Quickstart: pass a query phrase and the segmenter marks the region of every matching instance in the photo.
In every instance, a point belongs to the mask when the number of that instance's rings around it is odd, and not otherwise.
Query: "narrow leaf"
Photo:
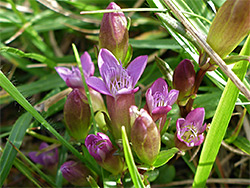
[[[156,169],[157,168],[164,165],[165,164],[179,151],[179,149],[174,147],[175,148],[172,148],[168,150],[164,150],[159,153],[156,160],[153,165]]]

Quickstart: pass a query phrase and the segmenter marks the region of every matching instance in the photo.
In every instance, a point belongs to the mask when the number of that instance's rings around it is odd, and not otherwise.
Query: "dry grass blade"
[[[58,2],[55,0],[37,0],[37,1],[45,6],[50,9],[65,16],[70,17],[74,19],[77,19],[85,22],[90,23],[100,24],[100,20],[88,18],[83,18],[82,16],[75,14],[70,11],[67,10],[60,6]]]

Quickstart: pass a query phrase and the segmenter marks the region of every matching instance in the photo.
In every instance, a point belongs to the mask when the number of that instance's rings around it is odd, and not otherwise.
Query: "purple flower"
[[[101,93],[109,96],[116,97],[117,95],[126,94],[130,94],[135,93],[139,89],[138,87],[134,89],[134,88],[136,84],[143,72],[146,66],[147,60],[147,56],[140,56],[135,59],[130,63],[126,69],[122,67],[122,64],[118,62],[114,55],[108,50],[106,49],[101,49],[99,53],[98,60],[98,64],[102,80],[99,78],[93,76],[88,78],[87,81],[88,85],[94,89]]]
[[[50,168],[57,164],[58,160],[58,149],[56,148],[49,151],[43,152],[38,155],[36,154],[39,152],[31,152],[28,154],[32,161],[36,163],[40,164],[46,167]],[[45,149],[46,148],[50,146],[47,143],[43,142],[42,142],[39,148],[39,150]]]
[[[158,78],[147,91],[146,94],[146,105],[145,107],[151,115],[154,121],[158,120],[160,118],[164,118],[160,120],[160,131],[164,125],[166,120],[166,116],[168,112],[172,109],[172,105],[174,104],[178,97],[179,91],[174,89],[169,92],[168,93],[168,88],[167,84],[162,78]]]
[[[179,118],[176,123],[177,135],[178,140],[186,144],[186,146],[191,147],[200,145],[203,142],[204,138],[203,132],[204,132],[206,128],[206,124],[203,125],[204,118],[205,114],[205,112],[204,108],[197,108],[193,110],[186,116],[186,119],[182,118]]]
[[[115,175],[123,171],[124,166],[124,162],[122,158],[119,156],[114,154],[116,150],[113,146],[108,136],[100,132],[98,132],[97,135],[93,135],[93,134],[88,135],[86,139],[85,140],[85,145],[90,153],[98,163],[100,165],[105,169]]]
[[[73,66],[71,71],[69,68],[61,67],[55,67],[55,68],[57,72],[60,76],[66,83],[68,87],[75,88],[83,88],[83,84],[81,74],[79,68]],[[81,57],[81,62],[85,78],[87,78],[94,75],[94,65],[88,52],[84,52],[84,53]]]
[[[91,173],[90,170],[81,163],[73,161],[66,161],[60,168],[60,169],[64,178],[69,182],[74,185],[79,186],[89,186],[89,184],[87,180],[87,177],[92,174]]]

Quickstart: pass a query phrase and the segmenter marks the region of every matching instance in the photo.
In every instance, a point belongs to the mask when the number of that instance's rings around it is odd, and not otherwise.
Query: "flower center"
[[[116,67],[111,67],[110,69],[105,72],[105,81],[106,85],[108,88],[110,92],[114,96],[122,89],[126,88],[127,89],[132,89],[132,81],[131,76],[129,76],[127,72],[122,67],[119,69],[114,68]]]
[[[192,143],[198,139],[198,133],[197,129],[194,125],[190,124],[192,125],[188,125],[182,128],[182,134],[181,138],[186,142],[191,143],[192,141]]]
[[[157,91],[153,94],[154,101],[152,102],[154,103],[153,106],[155,108],[161,106],[165,106],[166,104],[165,100],[166,98],[161,92]]]

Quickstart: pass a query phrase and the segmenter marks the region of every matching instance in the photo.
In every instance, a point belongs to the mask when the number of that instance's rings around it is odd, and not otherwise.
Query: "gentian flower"
[[[72,69],[67,68],[63,67],[55,67],[55,68],[57,72],[60,76],[66,83],[68,87],[70,87],[74,89],[77,88],[82,94],[86,96],[81,75],[79,68],[75,67],[72,67]],[[84,52],[80,59],[81,59],[81,63],[85,79],[90,78],[88,77],[93,76],[95,68],[90,56],[88,52]],[[94,112],[99,111],[106,111],[106,107],[105,107],[103,99],[99,92],[97,92],[89,87],[89,91],[91,99]],[[98,113],[95,115],[95,119],[100,127],[102,127],[105,123],[104,118],[102,113]]]
[[[93,135],[93,134],[88,135],[86,139],[85,140],[85,145],[87,148],[90,154],[92,155],[99,165],[101,165],[103,168],[112,173],[115,175],[123,171],[124,165],[123,159],[119,156],[113,154],[117,151],[116,150],[113,146],[108,136],[100,132],[98,132],[97,135]]]
[[[73,66],[71,71],[69,68],[61,67],[55,67],[55,68],[57,72],[60,76],[66,83],[68,87],[75,88],[84,88],[83,83],[81,75],[79,68]],[[93,75],[94,73],[95,68],[90,56],[88,53],[89,52],[84,52],[84,53],[81,57],[81,62],[85,79]]]
[[[33,162],[40,164],[47,168],[51,168],[55,167],[55,166],[58,162],[58,149],[56,148],[42,153],[41,152],[38,156],[37,153],[39,152],[30,152],[28,155]],[[45,149],[46,148],[50,146],[47,143],[43,142],[40,145],[39,150]]]
[[[64,163],[60,168],[61,171],[63,176],[67,181],[76,186],[90,186],[87,180],[87,177],[92,174],[91,173],[89,169],[86,166],[79,162],[72,161],[68,161]]]
[[[160,120],[159,123],[159,130],[161,131],[166,121],[167,113],[172,109],[172,105],[174,104],[178,97],[179,91],[174,89],[169,92],[168,93],[168,88],[167,84],[162,78],[158,78],[147,91],[146,94],[146,104],[144,108],[147,110],[152,117],[154,121]]]
[[[131,122],[132,126],[131,131],[131,140],[133,148],[135,152],[141,161],[149,165],[152,165],[156,159],[158,154],[160,150],[161,142],[161,137],[157,127],[155,123],[152,118],[145,109],[141,109],[139,112],[137,106],[131,106],[130,108]]]
[[[194,66],[190,60],[186,59],[184,59],[184,60],[180,62],[176,68],[175,68],[173,76],[173,88],[179,91],[178,102],[179,105],[185,106],[190,96],[195,83],[195,79],[196,75],[194,68]]]
[[[92,88],[101,93],[106,95],[108,111],[111,119],[112,124],[112,128],[111,132],[117,139],[121,138],[121,126],[125,126],[128,135],[130,135],[130,128],[131,130],[129,115],[129,107],[135,104],[134,93],[139,89],[138,87],[134,88],[136,84],[143,72],[146,66],[147,60],[147,56],[140,56],[135,59],[130,63],[126,69],[122,67],[122,64],[120,64],[112,53],[106,49],[101,49],[99,53],[98,60],[98,64],[100,72],[102,79],[92,76],[87,79],[87,84]]]
[[[129,44],[128,41],[129,38],[128,33],[127,24],[127,20],[123,12],[113,12],[109,13],[104,13],[103,18],[101,24],[99,36],[99,48],[105,48],[112,52],[117,59],[123,62],[124,62],[125,59],[127,54]],[[111,2],[106,9],[109,9],[120,10],[120,8],[116,3],[112,2]]]
[[[79,87],[79,89],[75,87],[73,90],[68,96],[64,106],[64,117],[66,122],[66,126],[69,133],[72,137],[78,140],[83,139],[85,139],[87,135],[90,128],[91,122],[91,114],[90,109],[87,98],[82,92]]]
[[[176,132],[177,137],[176,141],[176,145],[180,150],[184,150],[192,147],[200,145],[204,141],[204,137],[203,132],[204,132],[206,128],[206,124],[203,125],[204,118],[205,114],[205,112],[204,108],[197,108],[193,110],[186,116],[186,119],[182,118],[179,118],[176,123],[176,128],[177,134]]]

